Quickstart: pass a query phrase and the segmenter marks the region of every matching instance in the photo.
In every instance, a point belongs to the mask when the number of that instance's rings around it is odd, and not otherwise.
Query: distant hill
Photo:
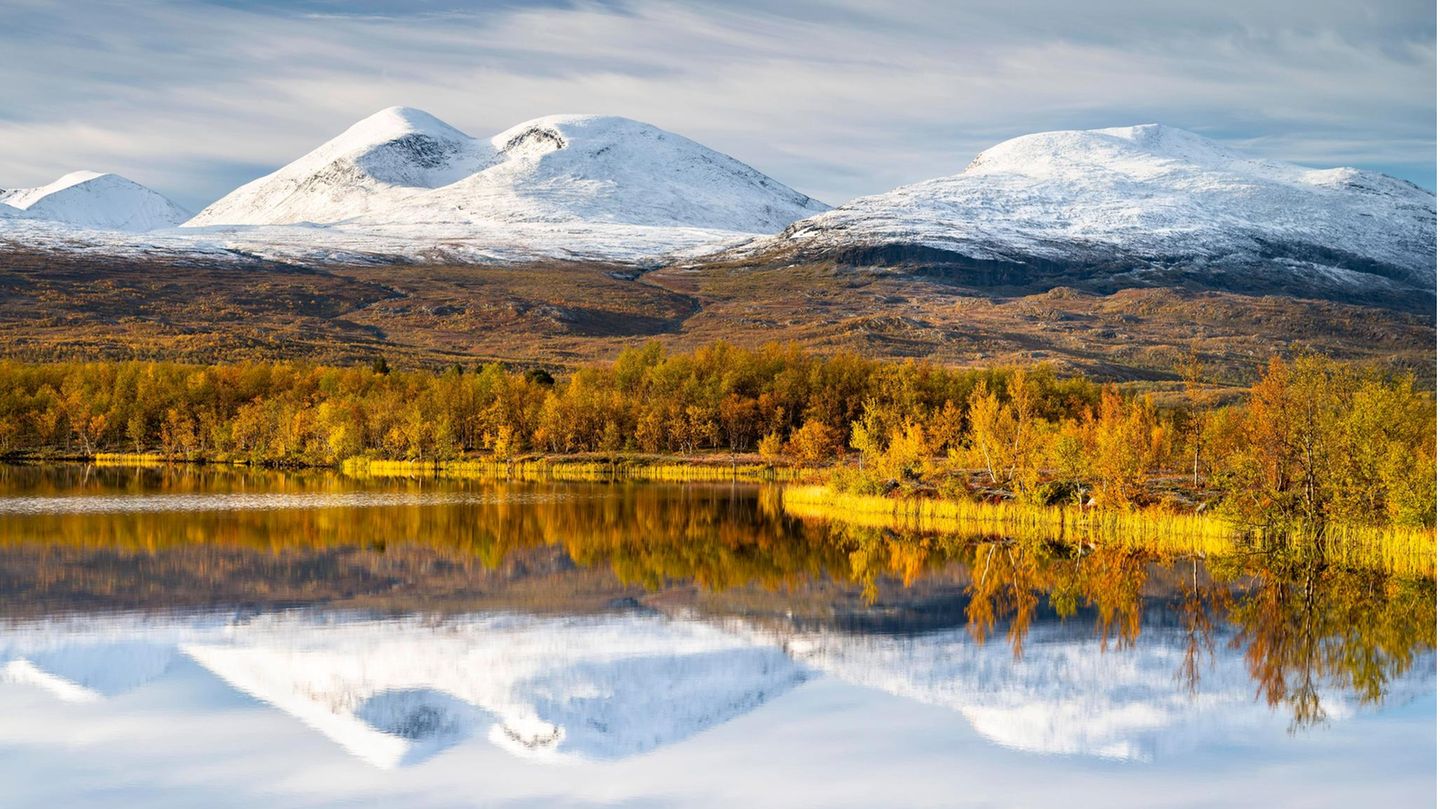
[[[227,195],[187,222],[164,198],[112,175],[73,175],[46,188],[0,192],[0,355],[20,357],[303,357],[336,362],[367,361],[376,355],[431,364],[496,359],[557,364],[608,357],[641,340],[657,339],[682,349],[721,339],[741,343],[789,340],[815,349],[963,364],[1042,361],[1111,379],[1173,379],[1177,358],[1193,352],[1227,379],[1244,380],[1267,355],[1304,349],[1412,370],[1428,385],[1435,379],[1436,195],[1386,175],[1352,169],[1314,169],[1253,158],[1190,132],[1157,125],[1026,135],[984,151],[963,172],[830,208],[694,141],[636,121],[605,116],[551,116],[522,123],[488,139],[476,139],[424,112],[397,106],[372,115],[300,159]]]
[[[826,259],[845,265],[911,266],[943,273],[974,286],[1037,289],[1066,284],[1104,291],[1133,286],[1194,286],[1232,291],[1326,296],[1341,299],[1403,300],[1416,290],[1434,295],[1436,279],[1436,197],[1432,193],[1386,175],[1349,168],[1315,169],[1251,158],[1191,132],[1159,125],[1043,133],[1014,138],[981,153],[962,173],[855,200],[789,226],[783,233],[751,244],[738,254],[786,261]]]
[[[175,226],[189,217],[188,213],[157,192],[116,174],[77,170],[41,187],[0,190],[0,219],[30,219],[83,228],[126,231],[146,231]]]
[[[480,256],[530,255],[624,260],[778,231],[791,221],[828,208],[730,157],[650,125],[620,117],[577,115],[550,116],[522,123],[487,140],[474,139],[422,111],[397,106],[374,114],[284,168],[247,184],[201,211],[186,227],[237,225],[319,225],[310,228],[236,233],[230,236],[263,253],[268,240],[303,254],[305,246],[413,255],[449,243],[482,251]]]

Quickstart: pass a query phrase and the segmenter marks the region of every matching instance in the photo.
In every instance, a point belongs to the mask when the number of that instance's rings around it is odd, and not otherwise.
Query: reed
[[[1261,538],[1257,531],[1214,515],[1181,513],[1157,508],[1122,511],[1087,509],[1076,506],[1039,506],[1010,501],[992,503],[968,500],[899,498],[838,492],[824,485],[788,485],[782,493],[784,511],[796,517],[829,520],[869,527],[937,533],[992,533],[1018,538],[1031,537],[1062,541],[1114,545],[1170,554],[1224,555],[1243,550]],[[1354,566],[1378,568],[1397,573],[1434,577],[1437,538],[1433,528],[1328,525],[1316,530],[1281,534],[1277,541],[1294,546],[1319,544],[1336,563]]]
[[[1386,526],[1380,527],[1345,525],[1326,526],[1318,538],[1328,558],[1344,566],[1377,568],[1404,575],[1434,578],[1436,574],[1436,559],[1437,549],[1435,529],[1404,526]],[[1292,535],[1284,539],[1298,545],[1306,541],[1303,535]]]
[[[595,481],[633,480],[663,482],[741,481],[754,482],[786,482],[814,479],[822,474],[821,470],[754,463],[670,461],[623,457],[611,459],[539,458],[503,462],[492,458],[474,458],[458,460],[398,460],[378,458],[354,457],[340,463],[338,468],[348,476],[362,478],[407,477],[443,477],[480,480]],[[192,464],[252,466],[248,460],[210,459],[198,460],[177,459],[156,453],[98,453],[83,460],[101,466],[156,467],[171,464]],[[320,464],[313,468],[335,468],[329,464]]]
[[[157,467],[167,463],[167,459],[162,455],[155,453],[97,453],[89,460],[97,466],[124,466]]]
[[[489,480],[590,481],[636,480],[661,482],[739,481],[756,482],[780,482],[796,480],[812,474],[809,470],[760,464],[681,463],[628,458],[596,460],[553,459],[543,458],[504,462],[491,459],[476,459],[449,461],[405,461],[353,458],[341,464],[345,474],[357,477],[436,476]]]

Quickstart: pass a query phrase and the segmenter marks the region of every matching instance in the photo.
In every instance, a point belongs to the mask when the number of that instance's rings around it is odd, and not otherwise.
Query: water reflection
[[[780,629],[739,619],[698,619],[646,614],[569,617],[502,615],[379,618],[323,612],[278,613],[249,618],[116,616],[11,624],[0,642],[0,678],[10,684],[42,688],[63,701],[99,701],[164,678],[179,657],[194,661],[230,687],[279,709],[370,764],[387,767],[415,764],[475,736],[516,755],[544,760],[625,758],[676,743],[755,708],[820,675],[949,710],[993,742],[1026,751],[1137,759],[1212,745],[1272,723],[1277,716],[1256,699],[1248,656],[1221,650],[1190,689],[1178,687],[1175,676],[1186,656],[1186,631],[1158,608],[1144,617],[1144,642],[1106,651],[1082,626],[1047,620],[1032,626],[1027,654],[1018,662],[1004,645],[978,644],[964,627],[920,634],[860,634],[831,629]],[[1334,720],[1350,718],[1368,698],[1339,679],[1316,677],[1305,696]],[[1416,665],[1389,680],[1388,695],[1401,701],[1433,690],[1433,654],[1421,652]],[[1221,649],[1235,648],[1244,630],[1220,630]]]
[[[304,721],[356,755],[380,766],[414,763],[472,735],[481,735],[516,755],[551,758],[619,759],[680,740],[784,692],[803,678],[803,673],[777,650],[745,643],[701,625],[624,618],[536,619],[519,616],[473,616],[434,623],[415,618],[381,621],[279,616],[233,626],[223,637],[202,637],[185,644],[183,652],[229,684]]]
[[[1249,547],[1224,558],[850,527],[786,517],[774,490],[745,487],[347,480],[336,475],[11,468],[0,477],[0,557],[0,590],[7,619],[0,629],[0,681],[71,702],[102,702],[141,688],[164,688],[181,663],[198,665],[215,680],[292,716],[364,761],[387,769],[418,764],[458,745],[482,741],[533,761],[622,760],[682,742],[780,699],[812,679],[836,681],[932,706],[1005,748],[1142,761],[1219,744],[1276,723],[1293,731],[1434,693],[1435,581],[1412,571],[1339,564],[1318,549]]]
[[[1101,649],[1131,647],[1141,640],[1143,627],[1159,624],[1184,642],[1176,675],[1192,693],[1198,691],[1208,661],[1215,660],[1217,642],[1242,657],[1259,694],[1272,706],[1285,706],[1296,728],[1324,721],[1328,711],[1319,694],[1322,686],[1345,688],[1364,704],[1382,701],[1390,681],[1416,666],[1417,652],[1435,648],[1435,580],[1381,570],[1345,567],[1331,563],[1321,551],[1254,548],[1223,558],[1176,557],[1129,548],[1079,548],[954,538],[928,538],[859,529],[855,555],[857,578],[870,581],[872,559],[879,558],[881,571],[914,570],[958,560],[972,572],[965,615],[970,636],[981,645],[1002,626],[1017,662],[1033,640],[1032,624],[1043,608],[1060,619],[1074,618],[1083,609],[1091,614],[1092,637]],[[1143,618],[1158,602],[1163,603],[1164,621]]]

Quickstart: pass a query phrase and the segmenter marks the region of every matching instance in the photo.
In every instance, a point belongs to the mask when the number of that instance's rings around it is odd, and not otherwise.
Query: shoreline
[[[785,513],[800,519],[817,519],[854,527],[938,535],[986,534],[1083,544],[1100,543],[1202,555],[1223,555],[1247,548],[1262,538],[1272,542],[1278,539],[1297,547],[1304,542],[1319,542],[1341,562],[1352,561],[1434,575],[1437,543],[1435,527],[1328,525],[1313,532],[1295,531],[1268,533],[1212,513],[1186,513],[1154,505],[1130,510],[1084,508],[1077,505],[1031,505],[1011,500],[998,502],[933,497],[866,495],[838,491],[823,480],[833,469],[797,467],[765,463],[756,456],[724,455],[670,456],[632,455],[568,455],[531,457],[508,461],[485,458],[422,461],[352,458],[337,464],[272,465],[225,459],[172,459],[157,453],[97,453],[92,456],[37,456],[2,459],[15,465],[88,464],[103,467],[209,466],[272,471],[328,470],[359,479],[421,476],[457,479],[580,482],[734,482],[783,484],[780,495]]]
[[[1328,525],[1314,532],[1300,531],[1267,532],[1214,515],[1181,513],[1153,506],[1130,511],[1089,509],[1078,506],[1038,506],[1009,501],[999,503],[910,497],[896,498],[838,492],[827,485],[790,485],[780,492],[785,512],[800,519],[818,519],[855,527],[932,535],[995,534],[1023,540],[1055,541],[1083,546],[1101,544],[1206,557],[1228,555],[1267,545],[1298,549],[1322,547],[1336,563],[1369,566],[1434,577],[1436,569],[1436,532],[1434,527]]]
[[[0,463],[14,465],[87,464],[104,467],[222,467],[272,471],[331,470],[355,477],[406,477],[420,475],[478,479],[605,481],[609,480],[702,481],[793,482],[816,479],[828,470],[767,463],[753,455],[723,454],[682,456],[631,454],[582,454],[530,456],[507,461],[484,457],[443,460],[403,460],[355,457],[333,464],[251,462],[243,459],[168,457],[160,453],[97,453],[90,455],[65,454],[8,456],[0,459]]]

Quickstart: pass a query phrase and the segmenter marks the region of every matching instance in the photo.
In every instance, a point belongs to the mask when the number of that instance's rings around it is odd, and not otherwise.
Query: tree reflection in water
[[[777,489],[725,485],[551,484],[432,480],[357,481],[332,473],[262,473],[207,470],[53,470],[0,468],[0,520],[0,588],[17,604],[63,586],[102,607],[108,594],[154,591],[158,607],[182,580],[211,588],[228,581],[255,602],[293,603],[299,594],[333,603],[358,585],[338,579],[331,552],[342,547],[356,560],[416,559],[401,577],[377,584],[424,598],[440,587],[502,590],[523,580],[537,595],[529,603],[564,611],[573,592],[558,584],[571,569],[604,572],[615,591],[712,593],[709,609],[793,615],[804,600],[816,615],[835,614],[844,604],[917,603],[943,583],[962,598],[963,621],[976,644],[1003,637],[1020,659],[1030,629],[1040,620],[1093,621],[1095,641],[1104,649],[1129,649],[1156,620],[1182,631],[1185,642],[1177,683],[1195,692],[1221,637],[1244,657],[1259,698],[1292,714],[1292,730],[1325,721],[1322,688],[1342,687],[1366,703],[1381,703],[1391,682],[1435,646],[1436,580],[1424,564],[1405,566],[1292,542],[1252,543],[1222,553],[1063,543],[1040,537],[1009,538],[935,534],[798,519],[784,513]],[[176,511],[140,508],[127,496],[196,495],[196,507]],[[115,499],[112,510],[75,511],[60,501],[81,495]],[[541,568],[530,561],[536,549],[563,552],[564,564]],[[296,507],[294,497],[311,497],[319,504]]]
[[[1131,548],[1091,547],[979,538],[921,536],[877,529],[853,529],[835,534],[855,544],[853,576],[872,590],[877,577],[890,575],[913,581],[921,571],[957,561],[969,571],[967,622],[974,640],[983,644],[1002,623],[1017,659],[1043,597],[1058,619],[1074,618],[1083,606],[1094,613],[1095,635],[1102,648],[1132,646],[1140,636],[1147,601],[1161,600],[1173,611],[1187,643],[1177,679],[1195,692],[1207,660],[1214,655],[1217,621],[1236,629],[1229,645],[1243,654],[1260,696],[1271,706],[1286,706],[1292,712],[1292,730],[1325,720],[1319,689],[1326,684],[1348,689],[1367,705],[1382,702],[1389,682],[1410,670],[1420,652],[1435,647],[1436,587],[1434,578],[1335,563],[1322,546],[1259,545],[1225,556],[1174,555]]]

